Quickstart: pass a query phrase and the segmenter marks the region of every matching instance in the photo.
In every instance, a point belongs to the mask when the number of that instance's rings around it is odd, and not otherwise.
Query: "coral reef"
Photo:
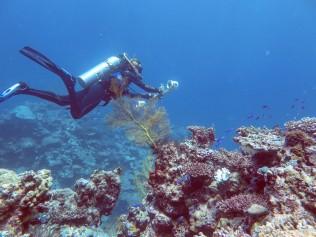
[[[316,198],[315,138],[316,119],[309,118],[286,123],[286,130],[249,127],[243,127],[237,130],[234,140],[240,145],[240,151],[215,150],[210,147],[215,139],[214,130],[195,126],[187,128],[192,132],[192,137],[180,143],[170,142],[161,145],[153,150],[156,156],[155,168],[150,174],[148,182],[150,188],[141,206],[130,208],[128,214],[121,216],[118,228],[118,236],[154,236],[158,237],[185,236],[231,237],[298,236],[316,236],[316,210],[315,206]]]
[[[66,112],[49,105],[27,103],[0,115],[0,128],[5,137],[0,137],[0,166],[14,171],[0,169],[0,236],[20,236],[24,237],[41,236],[109,236],[101,226],[109,233],[109,226],[103,222],[100,226],[102,216],[107,215],[118,216],[129,206],[128,212],[120,216],[117,236],[190,237],[217,237],[316,236],[316,136],[316,118],[304,118],[300,120],[287,122],[284,129],[275,129],[248,127],[242,127],[237,130],[233,141],[240,145],[240,150],[230,151],[213,147],[215,136],[215,129],[196,126],[187,127],[192,136],[181,142],[165,140],[166,127],[159,127],[164,110],[158,110],[156,116],[152,109],[145,112],[149,117],[134,117],[141,124],[152,124],[142,129],[133,127],[127,134],[131,141],[126,140],[125,134],[118,130],[113,131],[96,125],[95,120],[103,119],[103,114],[93,114],[94,119],[89,118],[76,121],[68,118]],[[138,187],[145,196],[139,204],[133,205],[138,196],[134,186],[137,171],[144,173],[151,172],[137,181]],[[152,150],[136,147],[133,142],[150,145]],[[134,115],[141,116],[141,111],[133,110]],[[113,225],[113,219],[102,218]],[[74,189],[60,187],[70,186],[75,182]],[[55,182],[51,178],[50,171],[42,168],[51,169]],[[92,173],[91,178],[76,180],[80,177],[88,177]],[[120,169],[112,169],[119,166],[123,168],[122,177]],[[98,168],[112,171],[93,171]],[[152,128],[158,133],[150,133]],[[115,203],[118,208],[113,210]],[[31,169],[38,171],[24,171]]]
[[[234,141],[240,144],[240,149],[245,153],[253,155],[254,153],[263,152],[275,152],[281,150],[284,143],[284,137],[279,129],[273,129],[249,127],[242,127],[237,130],[237,134],[234,138]]]
[[[43,236],[75,236],[68,233],[83,232],[92,233],[92,230],[85,229],[81,226],[90,226],[99,227],[102,215],[109,215],[114,207],[118,198],[120,190],[120,169],[116,169],[112,171],[104,171],[100,170],[93,172],[89,180],[81,179],[76,182],[74,191],[68,188],[64,189],[50,190],[52,182],[50,171],[46,170],[41,170],[37,172],[30,171],[18,174],[12,171],[0,169],[0,217],[0,233],[4,236]],[[79,231],[80,227],[85,230]],[[90,234],[89,236],[99,236]]]
[[[3,169],[0,169],[0,230],[6,230],[13,236],[17,236],[25,231],[25,225],[31,220],[29,220],[32,216],[35,209],[44,201],[52,183],[52,179],[49,170],[41,170],[36,173],[32,171],[26,172],[19,175],[12,171]]]
[[[286,131],[298,130],[304,132],[313,137],[316,137],[316,118],[306,117],[305,117],[300,120],[294,121],[290,121],[285,123],[285,128],[288,130]]]
[[[42,226],[37,226],[37,228],[33,230],[32,231],[32,236],[41,237],[112,237],[103,231],[97,228],[90,227],[84,226],[79,227],[73,226],[63,225],[65,226],[53,225],[40,225]]]
[[[87,116],[79,120],[73,120],[68,112],[56,105],[45,103],[40,103],[26,102],[21,105],[9,109],[1,108],[2,112],[0,115],[0,167],[12,170],[19,173],[30,170],[50,169],[53,177],[53,189],[60,188],[71,187],[81,177],[88,177],[95,169],[111,170],[118,166],[122,168],[121,182],[122,180],[121,193],[117,205],[110,218],[105,220],[110,224],[118,215],[126,212],[128,206],[139,202],[140,198],[134,184],[134,174],[142,169],[142,161],[146,159],[148,152],[148,148],[140,147],[135,146],[134,142],[128,140],[123,132],[118,129],[113,129],[105,126],[103,122],[104,118],[104,108],[94,110]]]

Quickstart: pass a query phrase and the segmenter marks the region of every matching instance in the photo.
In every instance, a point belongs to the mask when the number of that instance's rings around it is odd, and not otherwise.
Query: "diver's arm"
[[[146,84],[143,82],[139,80],[134,80],[136,79],[132,80],[133,83],[139,87],[147,92],[154,93],[159,93],[160,95],[161,91],[159,89]]]
[[[127,89],[127,91],[126,89],[123,93],[124,96],[127,96],[131,98],[138,98],[145,99],[149,99],[154,97],[154,95],[150,93],[144,94],[132,92],[131,91]]]
[[[155,88],[144,83],[141,79],[137,77],[137,75],[130,71],[125,71],[121,74],[125,77],[128,77],[130,81],[139,87],[147,92],[154,93],[161,93],[161,91],[157,88]]]

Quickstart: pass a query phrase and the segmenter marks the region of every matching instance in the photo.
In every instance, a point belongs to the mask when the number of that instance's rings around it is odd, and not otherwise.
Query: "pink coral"
[[[183,172],[191,177],[195,177],[208,176],[212,176],[214,171],[212,166],[206,163],[198,162],[192,162],[184,164],[183,168]]]
[[[300,120],[296,121],[290,121],[286,123],[285,124],[286,129],[289,131],[295,130],[299,130],[304,132],[314,137],[316,137],[316,118],[305,117]]]
[[[241,213],[239,214],[245,213],[247,209],[251,207],[251,205],[256,204],[266,207],[268,206],[266,201],[261,195],[253,194],[239,194],[228,199],[221,201],[220,201],[216,204],[216,208],[221,212],[226,214],[233,213]]]
[[[197,146],[206,148],[213,144],[215,140],[215,136],[214,129],[212,128],[207,128],[199,126],[191,126],[187,127],[187,129],[192,132],[192,140]]]

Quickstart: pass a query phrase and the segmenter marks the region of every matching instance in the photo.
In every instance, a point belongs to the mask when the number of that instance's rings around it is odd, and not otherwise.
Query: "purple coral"
[[[194,178],[204,176],[209,176],[209,177],[213,175],[214,171],[212,166],[206,163],[200,162],[190,162],[183,165],[183,172],[184,174]]]
[[[246,213],[249,208],[254,204],[256,204],[262,206],[266,208],[268,207],[267,203],[263,196],[255,194],[239,194],[228,199],[221,201],[220,201],[216,204],[216,208],[222,213],[227,214],[241,214]]]
[[[215,136],[214,129],[212,128],[207,128],[199,126],[190,126],[186,128],[192,132],[192,140],[197,146],[205,148],[208,147],[213,144],[215,140]]]
[[[289,131],[295,130],[299,130],[304,132],[315,138],[316,136],[316,118],[305,117],[300,120],[296,121],[290,121],[286,123],[285,124],[285,128]]]
[[[81,225],[91,225],[98,226],[102,215],[109,215],[114,207],[120,191],[120,170],[119,168],[112,171],[106,171],[100,170],[96,171],[91,175],[90,180],[80,179],[75,183],[75,191],[69,189],[63,189],[53,190],[49,192],[48,199],[46,202],[41,205],[41,209],[49,216],[49,224],[65,224],[78,226]]]

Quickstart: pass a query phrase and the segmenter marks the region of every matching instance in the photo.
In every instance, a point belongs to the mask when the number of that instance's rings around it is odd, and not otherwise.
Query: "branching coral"
[[[269,206],[264,198],[265,197],[255,194],[239,194],[237,195],[232,197],[228,199],[221,201],[220,201],[216,204],[216,208],[222,213],[240,213],[240,214],[244,213],[255,204],[259,205],[265,208]]]
[[[122,98],[116,100],[113,104],[113,111],[107,118],[107,122],[110,126],[115,127],[122,127],[125,131],[128,138],[136,143],[140,145],[148,145],[154,148],[157,148],[157,143],[162,140],[163,140],[169,135],[170,129],[169,123],[165,109],[157,106],[157,100],[149,100],[144,106],[140,107],[135,105],[135,100]]]
[[[189,162],[183,165],[183,173],[188,175],[192,177],[195,177],[208,176],[212,177],[214,171],[212,166],[206,163],[198,162]]]

